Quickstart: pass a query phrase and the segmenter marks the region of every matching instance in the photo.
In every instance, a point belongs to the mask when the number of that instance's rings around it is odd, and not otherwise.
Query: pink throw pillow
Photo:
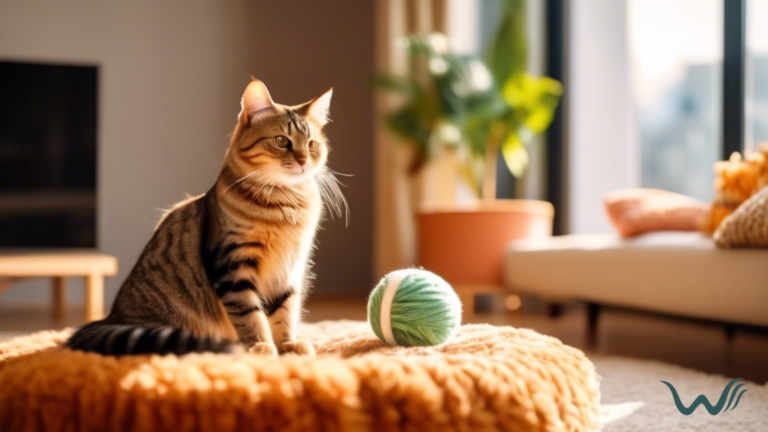
[[[610,220],[620,235],[624,237],[629,237],[648,232],[669,230],[680,231],[697,231],[708,209],[708,204],[687,196],[662,190],[652,189],[625,189],[607,193],[604,199],[606,210]]]

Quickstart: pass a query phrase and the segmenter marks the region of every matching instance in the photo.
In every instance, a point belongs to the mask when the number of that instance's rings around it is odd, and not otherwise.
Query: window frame
[[[568,178],[567,157],[567,115],[568,97],[567,68],[569,59],[566,41],[568,33],[567,5],[565,0],[549,0],[546,4],[545,16],[546,20],[546,63],[545,67],[546,75],[563,83],[564,92],[561,100],[555,112],[552,123],[546,133],[546,198],[556,209],[554,217],[553,234],[557,236],[568,232],[567,198],[566,194]]]
[[[745,101],[746,83],[746,0],[724,0],[724,42],[722,84],[722,141],[721,146],[723,159],[728,159],[733,152],[743,152],[746,139],[745,133],[746,107]]]

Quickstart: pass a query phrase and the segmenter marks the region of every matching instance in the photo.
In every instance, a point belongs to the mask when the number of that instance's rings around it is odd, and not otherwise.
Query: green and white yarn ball
[[[461,323],[461,302],[451,286],[439,276],[426,270],[414,269],[404,269],[391,272],[385,276],[373,290],[368,302],[368,320],[376,336],[389,345],[408,346],[419,346],[436,345],[446,342],[455,336]]]

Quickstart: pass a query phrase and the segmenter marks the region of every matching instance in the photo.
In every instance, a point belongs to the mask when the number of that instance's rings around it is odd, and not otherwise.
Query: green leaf
[[[528,106],[531,102],[531,96],[530,91],[532,78],[526,74],[517,74],[505,80],[501,93],[504,100],[511,107],[515,108]]]
[[[513,132],[508,134],[501,147],[502,154],[505,162],[510,172],[517,178],[521,177],[524,173],[528,165],[529,161],[528,154],[517,133]]]
[[[417,154],[426,154],[427,150],[427,144],[429,139],[430,133],[424,125],[421,118],[416,114],[410,110],[406,109],[401,109],[387,115],[386,122],[388,129],[394,134],[408,140],[415,148]]]
[[[562,94],[562,85],[557,81],[547,77],[535,78],[527,74],[520,74],[507,80],[502,90],[503,99],[516,111],[516,118],[532,132],[536,134],[543,132],[550,125],[560,98]]]
[[[527,43],[525,23],[525,0],[504,0],[502,6],[502,15],[499,29],[491,42],[487,60],[490,69],[495,80],[499,85],[506,82],[509,77],[524,72],[527,68]]]
[[[543,133],[548,128],[552,121],[554,116],[554,109],[544,108],[540,108],[533,111],[529,117],[525,120],[524,124],[529,130],[535,134]]]

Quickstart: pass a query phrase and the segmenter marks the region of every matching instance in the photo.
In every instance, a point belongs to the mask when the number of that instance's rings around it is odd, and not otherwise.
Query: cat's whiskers
[[[350,176],[350,175],[338,173],[326,167],[324,167],[316,176],[322,200],[329,208],[332,214],[338,217],[342,217],[342,208],[347,227],[349,225],[350,215],[349,207],[345,197],[340,188],[344,184],[335,176],[338,175]]]
[[[270,166],[263,168],[254,171],[234,182],[225,189],[224,192],[225,193],[229,192],[231,188],[232,188],[254,176],[259,175],[257,174],[264,173],[275,169],[273,168],[275,167]]]

